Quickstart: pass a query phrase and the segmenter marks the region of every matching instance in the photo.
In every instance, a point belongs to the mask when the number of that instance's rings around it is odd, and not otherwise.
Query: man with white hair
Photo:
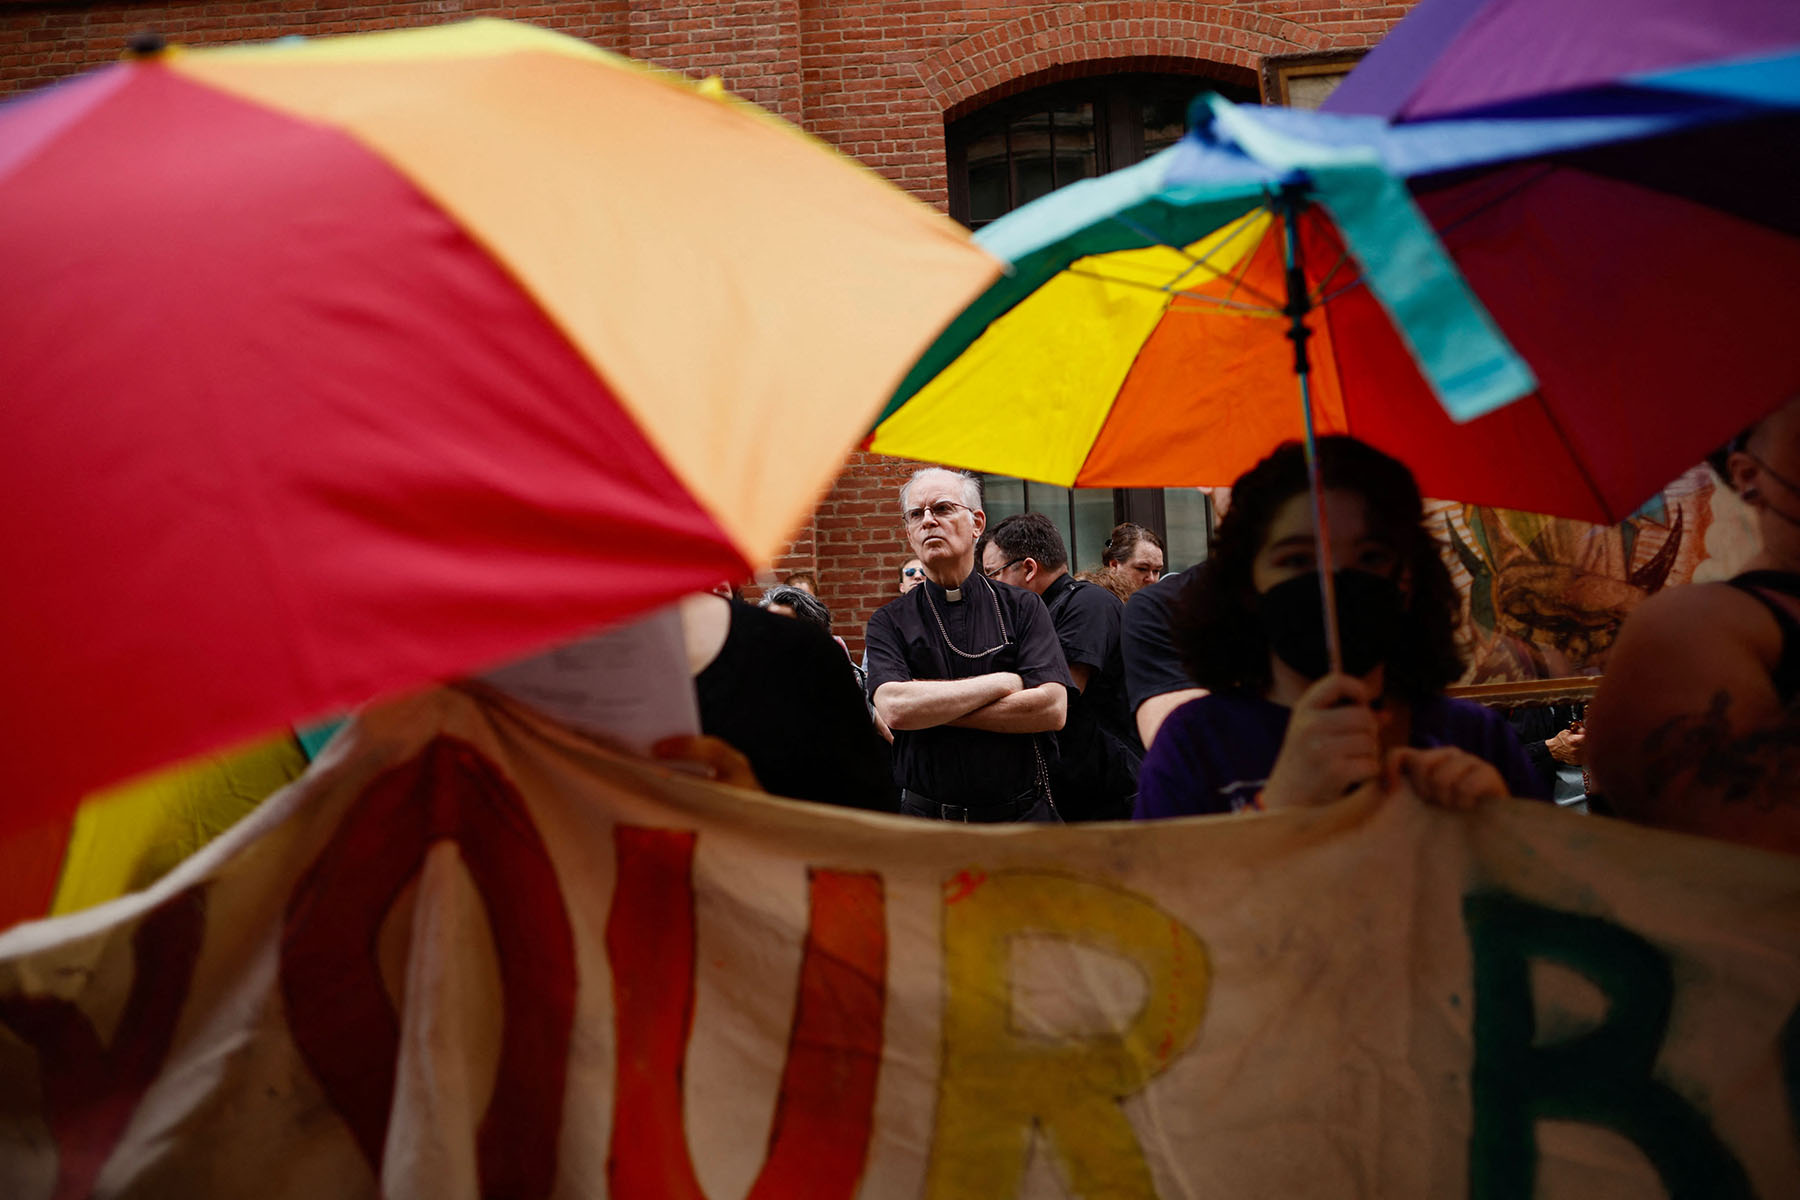
[[[869,685],[876,712],[893,732],[895,781],[902,789],[902,810],[913,815],[974,822],[1058,821],[1049,791],[1048,765],[1056,753],[1052,736],[1064,724],[1070,675],[1046,608],[1034,593],[985,578],[975,565],[975,544],[986,525],[977,478],[939,467],[916,471],[901,491],[902,516],[909,544],[925,568],[925,583],[881,608],[871,617],[867,632]]]

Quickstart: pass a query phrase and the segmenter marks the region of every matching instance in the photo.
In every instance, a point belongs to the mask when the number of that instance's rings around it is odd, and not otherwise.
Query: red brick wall
[[[1364,5],[1348,0],[1244,0],[1238,3],[984,3],[979,0],[905,0],[894,4],[847,0],[618,0],[501,4],[422,0],[362,4],[305,0],[113,4],[0,0],[0,97],[117,58],[132,33],[153,26],[174,41],[196,44],[430,24],[476,16],[505,16],[531,21],[677,70],[721,76],[729,88],[799,123],[939,208],[948,202],[943,123],[1000,96],[1063,78],[1122,70],[1186,71],[1249,83],[1266,55],[1370,46],[1408,10],[1410,2]],[[894,594],[896,569],[906,556],[894,493],[915,464],[856,454],[775,571],[815,570],[842,635],[858,650],[868,613]]]
[[[860,653],[863,626],[874,609],[896,597],[900,566],[912,555],[902,528],[898,491],[912,472],[924,463],[856,452],[813,517],[819,551],[821,596],[832,610],[840,633]]]

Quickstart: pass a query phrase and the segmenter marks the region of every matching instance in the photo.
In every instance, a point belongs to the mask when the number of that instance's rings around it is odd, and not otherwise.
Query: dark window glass
[[[1097,156],[1092,102],[1065,105],[1052,110],[1054,142],[1055,185],[1059,187],[1097,174]]]
[[[1186,106],[1169,96],[1147,98],[1141,107],[1144,132],[1144,155],[1147,157],[1177,142],[1186,131]]]
[[[1010,207],[1006,132],[989,133],[972,142],[967,149],[967,167],[969,206],[969,223],[984,224],[1006,213]]]

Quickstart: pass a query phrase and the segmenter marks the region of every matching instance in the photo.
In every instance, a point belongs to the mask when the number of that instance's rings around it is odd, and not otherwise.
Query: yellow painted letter
[[[1142,1088],[1186,1049],[1202,1019],[1210,979],[1205,947],[1191,931],[1149,901],[1131,893],[1066,876],[1011,871],[990,876],[966,870],[945,885],[943,946],[945,979],[942,1070],[927,1194],[930,1200],[1005,1200],[1017,1194],[1034,1130],[1043,1129],[1070,1194],[1090,1200],[1151,1200],[1156,1194],[1136,1136],[1118,1101]],[[1141,971],[1147,984],[1144,1004],[1122,1032],[1075,1037],[1033,1036],[1018,1029],[1013,1019],[1010,941],[1021,936],[1067,939],[1124,958]]]

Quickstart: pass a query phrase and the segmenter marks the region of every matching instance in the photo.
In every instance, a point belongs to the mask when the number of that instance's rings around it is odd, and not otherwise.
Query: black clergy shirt
[[[1132,715],[1147,699],[1170,692],[1198,686],[1187,673],[1174,644],[1171,621],[1180,593],[1201,568],[1197,565],[1137,590],[1125,607],[1122,635],[1122,646],[1129,708]]]
[[[771,794],[815,802],[889,811],[899,808],[889,771],[887,747],[868,718],[849,658],[837,641],[807,623],[732,600],[728,635],[716,658],[694,678],[702,732],[728,741],[748,758],[760,784]]]
[[[1063,573],[1050,583],[1042,595],[1067,664],[1089,667],[1088,687],[1070,695],[1067,720],[1057,739],[1061,761],[1052,774],[1055,799],[1066,819],[1129,819],[1129,800],[1136,792],[1137,765],[1144,754],[1126,700],[1120,633],[1126,605],[1108,590]]]
[[[943,587],[930,580],[877,610],[867,626],[868,686],[871,695],[886,682],[960,679],[998,672],[1016,672],[1028,688],[1051,682],[1073,686],[1046,607],[1035,593],[986,579],[978,570],[961,583],[961,600],[952,602]],[[940,803],[975,806],[1000,803],[1030,790],[1036,781],[1038,756],[1032,746],[1043,735],[994,733],[945,725],[919,730],[894,730],[894,782]],[[1053,740],[1044,736],[1041,748],[1048,761],[1055,756]],[[947,647],[945,634],[956,647],[979,657],[967,658]]]

